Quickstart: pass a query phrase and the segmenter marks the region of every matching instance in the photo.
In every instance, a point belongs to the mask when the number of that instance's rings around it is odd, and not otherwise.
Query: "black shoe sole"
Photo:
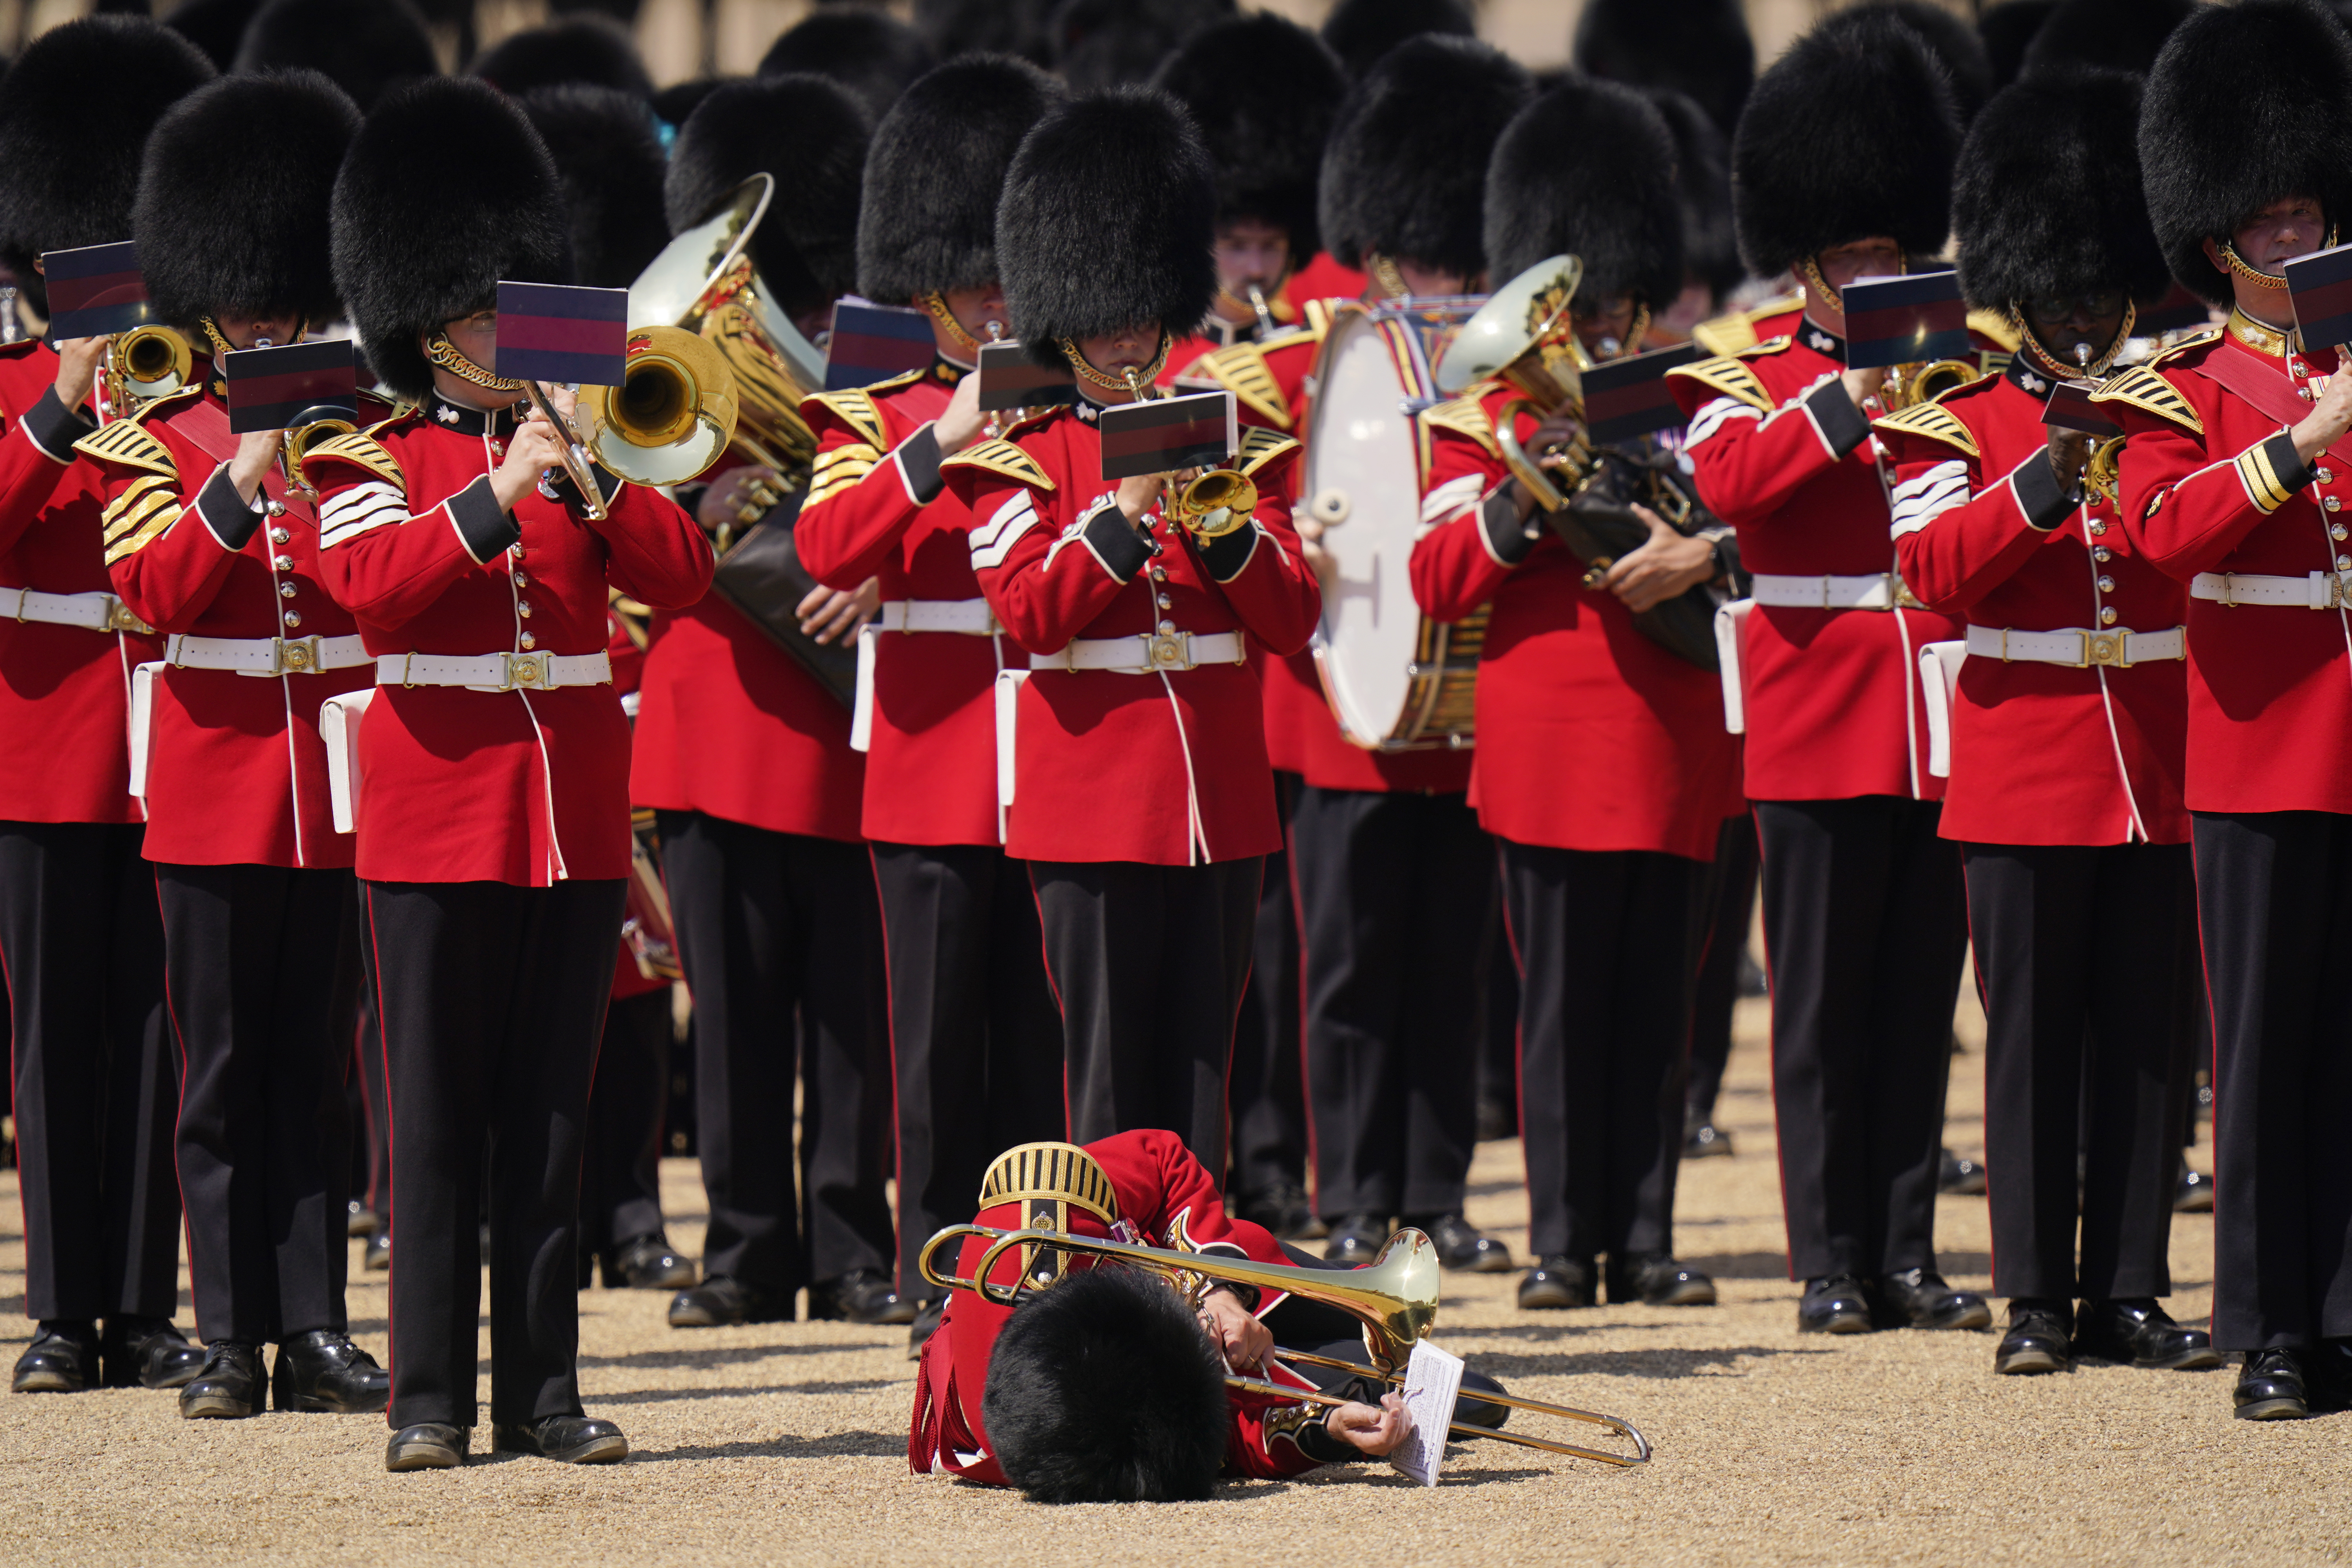
[[[1441,1266],[1449,1271],[1478,1274],[1492,1274],[1517,1271],[1517,1267],[1507,1252],[1496,1252],[1465,1262],[1456,1262],[1441,1259]]]
[[[1694,1307],[1717,1305],[1718,1300],[1717,1291],[1711,1282],[1685,1281],[1661,1294],[1642,1296],[1643,1304],[1663,1307]]]
[[[12,1382],[12,1393],[71,1393],[87,1391],[88,1382],[60,1372],[44,1370],[17,1374]]]
[[[461,1451],[441,1443],[412,1442],[394,1447],[388,1447],[385,1461],[386,1471],[395,1473],[461,1468],[466,1460]]]
[[[237,1419],[249,1418],[257,1413],[257,1405],[228,1395],[206,1394],[191,1399],[184,1394],[179,1403],[181,1415],[186,1419]]]
[[[1843,1336],[1874,1331],[1874,1326],[1866,1311],[1839,1312],[1815,1321],[1807,1321],[1801,1318],[1798,1327],[1799,1333],[1824,1334]]]
[[[2311,1413],[2306,1401],[2288,1396],[2281,1396],[2258,1400],[2237,1405],[2232,1413],[2237,1419],[2263,1421],[2305,1418]]]
[[[1922,1331],[1980,1331],[1991,1327],[1993,1317],[1990,1304],[1979,1302],[1949,1317],[1909,1320],[1907,1326]]]
[[[389,1388],[376,1393],[365,1403],[353,1403],[341,1396],[314,1392],[306,1394],[295,1391],[290,1379],[273,1377],[271,1405],[273,1411],[283,1413],[340,1415],[382,1415],[388,1408]]]
[[[2041,1349],[2030,1349],[1997,1355],[1993,1369],[1997,1375],[2026,1375],[2069,1372],[2073,1367],[2067,1359]]]
[[[533,1444],[495,1447],[494,1452],[520,1454],[546,1458],[560,1463],[581,1465],[617,1463],[625,1459],[629,1451],[625,1434],[612,1433],[593,1437],[567,1448],[549,1450]]]
[[[2186,1351],[2170,1357],[2140,1358],[2126,1351],[2119,1353],[2110,1348],[2087,1348],[2078,1344],[2075,1351],[2077,1357],[2097,1360],[2141,1370],[2206,1371],[2221,1367],[2224,1360],[2222,1353],[2208,1345]]]
[[[1519,1291],[1517,1303],[1521,1310],[1543,1310],[1591,1308],[1594,1303],[1590,1296],[1563,1288],[1545,1286]]]

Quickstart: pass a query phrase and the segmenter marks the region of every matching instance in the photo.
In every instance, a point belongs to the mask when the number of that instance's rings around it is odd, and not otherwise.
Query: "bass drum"
[[[1488,616],[1486,607],[1451,626],[1423,616],[1413,597],[1408,562],[1421,527],[1420,412],[1440,401],[1433,367],[1481,300],[1474,298],[1344,306],[1337,310],[1318,357],[1302,484],[1309,513],[1324,525],[1323,544],[1337,563],[1312,647],[1325,692],[1346,739],[1368,750],[1394,751],[1467,746],[1473,742],[1475,672]]]

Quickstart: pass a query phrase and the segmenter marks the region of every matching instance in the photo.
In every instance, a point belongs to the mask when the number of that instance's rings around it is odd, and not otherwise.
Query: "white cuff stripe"
[[[1460,476],[1429,491],[1422,501],[1421,520],[1423,524],[1434,524],[1447,521],[1454,514],[1477,503],[1485,486],[1485,477],[1475,473]]]
[[[1890,536],[1899,538],[1925,528],[1937,517],[1968,502],[1971,498],[1965,464],[1956,459],[1939,463],[1913,479],[1895,487]]]
[[[1754,407],[1737,399],[1727,396],[1718,398],[1702,406],[1688,426],[1684,440],[1685,452],[1716,434],[1732,418],[1759,419],[1763,416]]]
[[[385,524],[404,523],[408,517],[404,500],[394,498],[364,510],[346,513],[322,528],[320,535],[320,548],[331,548]]]

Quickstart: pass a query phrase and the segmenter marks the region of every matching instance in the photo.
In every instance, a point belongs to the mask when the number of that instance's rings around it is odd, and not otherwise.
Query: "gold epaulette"
[[[1313,299],[1306,301],[1301,308],[1302,328],[1311,332],[1315,341],[1319,343],[1328,333],[1332,318],[1329,301],[1319,299]]]
[[[2014,355],[2021,345],[2021,338],[2013,321],[2007,313],[1985,309],[1973,309],[1967,312],[1966,324],[1969,330],[1998,343],[2003,351]]]
[[[1232,393],[1245,407],[1286,431],[1292,427],[1294,415],[1267,365],[1263,345],[1246,341],[1205,354],[1192,367],[1194,374],[1203,374]]]
[[[1759,378],[1741,360],[1785,346],[1790,339],[1777,338],[1739,352],[1737,355],[1721,355],[1666,371],[1667,379],[1684,378],[1695,381],[1718,395],[1769,414],[1776,405]]]
[[[809,395],[803,402],[820,404],[855,429],[872,447],[881,451],[888,447],[886,426],[872,395],[910,384],[928,373],[915,369],[866,387]]]
[[[95,459],[174,479],[178,478],[176,464],[165,444],[133,419],[118,419],[75,442],[74,451]]]
[[[1044,1142],[1019,1145],[1000,1154],[986,1170],[979,1196],[979,1207],[984,1210],[1012,1202],[1048,1201],[1071,1204],[1087,1210],[1109,1226],[1121,1218],[1115,1188],[1097,1161],[1084,1149],[1066,1142]]]
[[[1240,446],[1230,466],[1245,476],[1255,474],[1279,457],[1300,448],[1300,443],[1294,438],[1279,432],[1253,426],[1244,432]]]
[[[386,420],[364,432],[351,432],[332,437],[311,447],[304,455],[304,468],[321,459],[340,460],[365,470],[405,493],[405,474],[396,458],[375,437],[375,433],[394,421]]]
[[[1423,425],[1453,430],[1474,440],[1490,455],[1500,456],[1501,448],[1496,436],[1492,420],[1484,407],[1482,398],[1491,384],[1479,384],[1461,396],[1428,408],[1420,416]]]
[[[1766,300],[1749,310],[1731,312],[1699,323],[1692,331],[1692,340],[1711,355],[1729,355],[1758,345],[1757,323],[1764,319],[1800,308],[1804,300],[1801,291]]]
[[[942,460],[941,469],[959,467],[979,468],[1036,489],[1050,492],[1057,486],[1028,453],[1006,439],[988,439]]]
[[[1979,445],[1966,425],[1948,410],[1933,402],[1914,406],[1895,415],[1873,420],[1874,428],[1934,439],[1974,458],[1981,456]]]
[[[2134,365],[2114,375],[2089,395],[2093,403],[2121,403],[2153,414],[2198,435],[2204,435],[2204,426],[2193,405],[2165,378],[2146,365]]]
[[[2164,363],[2190,350],[2200,348],[2219,341],[2225,334],[2221,327],[2210,327],[2194,332],[2162,349],[2143,363],[2151,366]]]

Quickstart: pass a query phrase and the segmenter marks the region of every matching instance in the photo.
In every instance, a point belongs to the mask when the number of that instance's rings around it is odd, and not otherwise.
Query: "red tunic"
[[[1149,513],[1160,553],[1153,557],[1118,510],[1101,473],[1099,436],[1090,417],[1060,408],[946,462],[946,479],[975,518],[970,550],[982,588],[1013,640],[1035,655],[1057,654],[1075,640],[1122,640],[1141,653],[1159,627],[1194,637],[1246,632],[1280,655],[1304,646],[1319,615],[1320,596],[1290,526],[1289,470],[1298,448],[1251,433],[1254,455],[1242,458],[1261,491],[1254,523],[1203,549],[1181,530]],[[1110,860],[1179,865],[1265,855],[1281,847],[1255,671],[1244,663],[1210,663],[1146,674],[1044,668],[1029,676],[1018,690],[1014,794],[1005,847],[1015,858],[1060,862]]]
[[[90,429],[47,396],[58,373],[58,355],[45,344],[27,341],[0,347],[0,821],[125,824],[142,821],[141,804],[129,794],[127,718],[130,673],[135,664],[161,657],[161,638],[14,618],[15,589],[65,595],[112,592],[101,545],[104,497],[98,469],[73,453],[73,441]]]
[[[1154,1130],[1125,1132],[1083,1146],[1112,1189],[1108,1218],[1076,1201],[1057,1200],[1052,1223],[1068,1234],[1110,1239],[1115,1223],[1125,1227],[1125,1239],[1157,1248],[1230,1254],[1276,1265],[1290,1262],[1268,1231],[1223,1211],[1216,1183],[1173,1132]],[[993,1486],[1008,1484],[987,1442],[981,1399],[995,1340],[1012,1311],[964,1289],[950,1293],[942,1321],[921,1352],[908,1445],[909,1468],[918,1474],[945,1472]],[[1234,1394],[1226,1460],[1228,1473],[1261,1477],[1295,1475],[1315,1467],[1292,1435],[1322,1414],[1319,1405]],[[1007,1230],[1042,1220],[1031,1203],[1008,1201],[982,1208],[974,1223]],[[966,1238],[955,1261],[957,1273],[968,1279],[988,1246],[979,1238]],[[1023,1261],[1016,1248],[1002,1258],[990,1279],[1006,1284],[1021,1277]],[[1285,1298],[1270,1291],[1256,1305],[1260,1315]],[[1283,1368],[1283,1379],[1305,1384]]]
[[[1895,572],[1888,500],[1866,424],[1836,381],[1843,367],[1842,342],[1807,321],[1795,336],[1668,373],[1668,383],[1691,424],[1685,443],[1705,505],[1737,530],[1745,568],[1759,575],[1862,577]],[[1920,647],[1961,635],[1956,619],[1929,611],[1759,605],[1747,616],[1742,647],[1746,795],[1759,800],[1832,799],[1879,795],[1937,798],[1944,787],[1927,769],[1927,727],[1915,660]]]
[[[712,563],[708,542],[683,510],[650,489],[621,486],[601,523],[534,490],[509,514],[499,512],[488,481],[506,449],[498,429],[482,430],[478,416],[441,404],[327,447],[308,467],[321,493],[321,577],[328,593],[353,614],[370,653],[593,655],[605,649],[610,586],[657,608],[691,604],[708,589]],[[629,729],[611,684],[525,692],[383,684],[361,725],[356,870],[363,879],[391,881],[499,881],[525,886],[625,877],[629,862]]]
[[[1674,656],[1635,628],[1632,614],[1612,593],[1583,587],[1584,565],[1549,529],[1523,553],[1508,540],[1499,554],[1478,503],[1508,478],[1490,421],[1515,392],[1489,384],[1431,417],[1424,534],[1410,558],[1414,597],[1427,615],[1452,623],[1493,602],[1478,673],[1472,799],[1486,830],[1517,843],[1589,851],[1650,850],[1711,861],[1721,822],[1739,795],[1739,751],[1724,726],[1719,677]],[[1530,439],[1537,419],[1522,412],[1517,435]]]
[[[2181,625],[2186,599],[2179,584],[2158,572],[2127,541],[2108,502],[2067,506],[2048,469],[2042,410],[2053,380],[2021,358],[2008,370],[1876,426],[1897,467],[1893,523],[1903,578],[1920,600],[1980,626],[2028,632],[2102,628],[2163,633]],[[1955,692],[1951,772],[1939,829],[1944,837],[1979,843],[2072,845],[2187,842],[2189,826],[2181,795],[2185,746],[2185,665],[2178,658],[2139,661],[2127,668],[2075,668],[1971,653],[1962,667]]]
[[[959,496],[942,488],[931,424],[946,407],[961,373],[940,362],[930,373],[912,374],[867,389],[812,396],[802,410],[821,439],[811,493],[798,515],[794,535],[803,566],[828,585],[845,591],[877,576],[885,604],[984,604],[967,543],[971,517]],[[862,816],[863,835],[881,842],[926,845],[999,843],[992,689],[1001,668],[1026,667],[1026,656],[1001,634],[882,629],[868,629],[873,689]]]
[[[2284,433],[2289,415],[2336,364],[2332,350],[2284,358],[2273,334],[2233,316],[2229,331],[2193,340],[2106,384],[2098,402],[2126,426],[2128,442],[2122,468],[2123,525],[2132,542],[2157,568],[2183,582],[2203,574],[2260,574],[2297,580],[2318,607],[2189,600],[2186,805],[2193,811],[2243,813],[2304,810],[2352,813],[2352,774],[2342,765],[2352,748],[2352,619],[2327,588],[2330,574],[2352,572],[2352,537],[2338,505],[2352,494],[2352,438],[2338,442],[2306,470]],[[2230,388],[2222,378],[2241,375],[2271,391],[2266,409]]]

